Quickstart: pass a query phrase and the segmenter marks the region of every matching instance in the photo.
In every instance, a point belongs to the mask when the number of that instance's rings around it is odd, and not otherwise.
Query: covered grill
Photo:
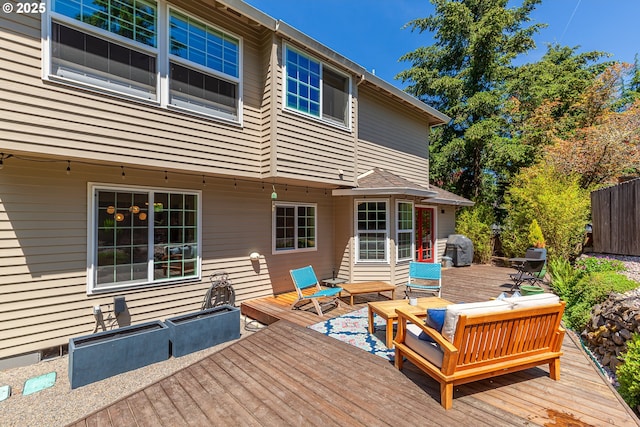
[[[451,258],[453,266],[459,267],[460,266],[470,266],[472,263],[474,250],[472,241],[466,236],[457,234],[453,234],[448,236],[445,252],[445,256]]]

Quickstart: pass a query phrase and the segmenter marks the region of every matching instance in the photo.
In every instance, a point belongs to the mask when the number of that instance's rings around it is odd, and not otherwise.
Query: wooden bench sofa
[[[446,410],[452,407],[454,386],[545,364],[549,364],[550,378],[559,381],[561,348],[565,331],[560,324],[565,305],[554,294],[542,294],[469,304],[455,304],[446,307],[443,329],[441,333],[425,324],[425,319],[398,309],[398,328],[395,340],[395,366],[402,370],[404,357],[440,383],[441,404]],[[424,335],[420,336],[422,331],[432,339],[426,341]]]

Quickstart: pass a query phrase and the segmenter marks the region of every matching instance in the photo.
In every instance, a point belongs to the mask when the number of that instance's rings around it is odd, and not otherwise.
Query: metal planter
[[[126,327],[70,339],[69,346],[69,364],[68,375],[72,389],[116,375],[125,372],[165,360],[169,358],[169,329],[160,320]]]
[[[183,315],[165,320],[169,333],[173,357],[178,357],[220,344],[240,337],[240,310],[230,305],[223,305],[209,309]]]

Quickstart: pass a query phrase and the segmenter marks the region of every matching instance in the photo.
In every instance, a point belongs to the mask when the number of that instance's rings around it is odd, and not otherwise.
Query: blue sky
[[[419,47],[432,44],[431,35],[414,33],[401,27],[413,19],[425,17],[433,13],[433,7],[428,0],[244,0],[249,4],[276,19],[282,20],[323,44],[367,69],[386,81],[402,88],[402,83],[393,78],[400,72],[408,68],[410,64],[397,61],[402,55]],[[527,62],[538,61],[545,52],[547,43],[556,43],[573,47],[580,46],[579,52],[598,50],[612,54],[611,59],[633,63],[635,54],[640,52],[640,0],[544,0],[531,15],[533,22],[549,24],[536,37],[537,50],[532,52],[523,60]],[[511,0],[518,5],[519,1]]]

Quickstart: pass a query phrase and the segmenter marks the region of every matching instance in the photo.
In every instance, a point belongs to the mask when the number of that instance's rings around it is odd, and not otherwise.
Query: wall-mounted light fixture
[[[249,255],[249,259],[252,261],[258,261],[260,257],[260,254],[257,252],[253,252]]]

